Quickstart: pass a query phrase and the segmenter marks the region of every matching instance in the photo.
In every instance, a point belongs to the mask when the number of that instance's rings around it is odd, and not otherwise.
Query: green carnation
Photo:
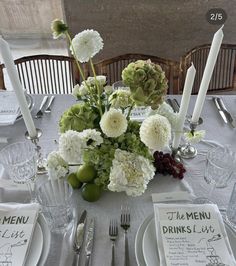
[[[84,130],[84,129],[93,128],[98,128],[99,115],[98,114],[95,108],[94,109],[85,103],[79,103],[72,106],[66,111],[64,113],[61,118],[59,122],[60,130],[60,132],[64,133],[68,130],[74,130],[80,132]]]
[[[153,63],[149,60],[147,61],[140,60],[129,64],[122,72],[122,77],[124,84],[130,87],[132,99],[135,101],[136,105],[143,106],[150,106],[154,109],[157,109],[160,104],[161,105],[167,92],[167,80],[164,73],[162,69],[159,65]]]

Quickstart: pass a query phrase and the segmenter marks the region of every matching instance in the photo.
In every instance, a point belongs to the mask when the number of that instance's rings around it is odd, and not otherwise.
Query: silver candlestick
[[[37,134],[35,135],[37,136],[31,137],[28,132],[28,130],[25,134],[26,139],[30,140],[36,147],[37,155],[38,155],[37,164],[37,174],[39,175],[46,174],[47,172],[46,167],[45,169],[46,161],[46,160],[43,156],[41,152],[41,147],[38,145],[39,139],[42,135],[42,131],[40,129],[36,129]]]
[[[178,153],[181,158],[188,159],[194,158],[197,154],[197,149],[193,146],[192,146],[190,142],[187,142],[187,143],[181,146],[178,152]],[[199,118],[198,122],[191,122],[191,120],[188,120],[190,127],[190,131],[193,137],[197,127],[198,126],[203,123],[203,119],[201,118]]]

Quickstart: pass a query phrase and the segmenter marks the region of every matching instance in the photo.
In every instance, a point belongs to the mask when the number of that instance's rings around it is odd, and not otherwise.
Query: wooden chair
[[[71,93],[74,85],[79,82],[80,76],[74,61],[73,57],[64,56],[58,55],[36,55],[28,56],[17,59],[14,61],[16,65],[20,80],[22,84],[23,88],[25,88],[28,93],[33,94],[67,94]],[[1,83],[0,81],[0,85],[4,89],[5,87],[4,80],[3,78]],[[4,65],[0,65],[0,79],[1,75]]]
[[[137,60],[145,60],[150,59],[152,62],[157,63],[161,66],[164,71],[165,71],[168,82],[169,87],[168,92],[170,94],[178,94],[179,88],[178,76],[179,68],[179,63],[177,62],[161,58],[154,56],[139,54],[125,54],[119,56],[98,62],[93,65],[95,65],[95,69],[97,73],[98,74],[107,76],[107,80],[109,85],[111,85],[115,82],[121,80],[121,75],[122,71],[128,64]],[[91,75],[91,70],[90,73]]]
[[[236,45],[230,44],[222,44],[221,47],[212,76],[211,81],[209,85],[208,92],[211,93],[216,93],[224,91],[233,90],[236,86]],[[191,50],[186,55],[182,57],[180,67],[181,74],[180,75],[180,88],[182,91],[184,84],[185,78],[187,70],[191,64],[192,61],[196,69],[196,74],[192,94],[197,94],[199,89],[206,63],[210,48],[210,44],[202,45]]]

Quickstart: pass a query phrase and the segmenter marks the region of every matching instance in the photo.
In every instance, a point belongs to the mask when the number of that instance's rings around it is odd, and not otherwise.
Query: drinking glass
[[[7,172],[10,178],[16,183],[26,183],[28,187],[31,199],[33,202],[35,199],[33,191],[33,183],[35,179],[37,170],[37,153],[34,145],[30,142],[17,142],[7,146],[0,151],[0,161]]]
[[[71,186],[68,182],[63,179],[57,179],[55,180],[48,180],[37,187],[36,192],[36,196],[38,201],[42,208],[42,211],[49,225],[51,231],[60,232],[64,230],[71,222],[73,218],[73,214],[71,206],[72,206],[71,202],[72,198],[73,190]]]
[[[236,229],[236,183],[235,183],[232,191],[228,206],[226,212],[226,218],[230,225],[235,229]]]

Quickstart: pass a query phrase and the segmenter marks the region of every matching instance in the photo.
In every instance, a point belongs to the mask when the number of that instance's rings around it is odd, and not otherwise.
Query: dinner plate
[[[142,242],[141,247],[142,245],[142,251],[144,262],[144,263],[138,265],[142,266],[140,265],[154,266],[158,266],[160,265],[159,261],[157,244],[156,237],[155,222],[153,214],[144,220],[143,224],[146,224],[142,227],[143,233]],[[236,259],[236,249],[234,248],[236,245],[236,234],[226,223],[225,225],[226,231],[229,239],[230,245],[231,245],[234,256]]]
[[[39,223],[37,222],[35,226],[35,229],[32,237],[31,244],[28,255],[25,265],[28,266],[38,265],[37,264],[41,255],[43,247],[43,235],[41,227]]]
[[[28,107],[30,111],[32,111],[34,104],[32,96],[28,94],[25,94],[27,103],[28,103]],[[19,112],[19,113],[16,119],[16,121],[18,121],[22,119],[22,115],[20,111]]]

